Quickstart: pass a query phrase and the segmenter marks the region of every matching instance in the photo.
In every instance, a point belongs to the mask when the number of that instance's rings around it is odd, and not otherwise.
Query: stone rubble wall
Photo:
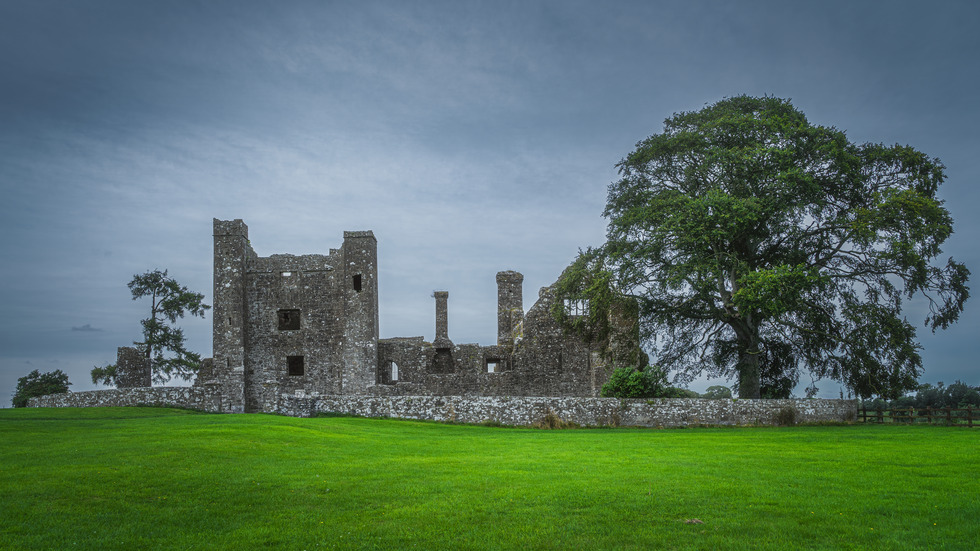
[[[213,412],[229,411],[221,404],[221,393],[211,387],[140,387],[136,388],[111,389],[61,393],[29,398],[28,407],[106,407],[129,406],[164,406],[183,407]]]
[[[822,399],[751,400],[726,399],[634,399],[565,397],[391,396],[332,396],[304,397],[282,396],[279,401],[276,413],[298,417],[311,417],[321,413],[479,424],[487,422],[518,426],[533,426],[552,414],[563,421],[585,426],[679,427],[697,425],[777,425],[777,415],[785,408],[794,408],[798,423],[844,422],[856,420],[857,404],[856,400]],[[193,387],[147,387],[62,393],[31,398],[28,407],[90,407],[167,405],[216,412],[229,411],[223,407],[220,393],[209,388]]]
[[[751,400],[725,399],[633,399],[566,397],[482,397],[460,396],[329,396],[301,398],[287,397],[280,401],[279,413],[303,417],[324,413],[466,423],[490,422],[518,426],[530,426],[540,422],[551,412],[561,420],[584,426],[676,427],[698,425],[777,425],[777,415],[785,408],[794,408],[798,423],[843,422],[856,420],[857,404],[856,400],[822,399]]]

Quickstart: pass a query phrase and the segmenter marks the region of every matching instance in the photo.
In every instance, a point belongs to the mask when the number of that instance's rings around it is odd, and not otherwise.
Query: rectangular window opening
[[[588,315],[589,302],[585,299],[579,300],[565,299],[564,303],[566,314],[570,316],[584,316]]]
[[[487,373],[498,373],[502,371],[502,368],[500,360],[492,359],[488,359],[486,364],[487,366]]]
[[[362,278],[361,274],[357,274],[353,276],[353,287],[354,291],[358,292],[362,292]]]
[[[278,311],[278,330],[300,330],[300,310],[296,309],[284,309]]]
[[[287,356],[287,370],[289,376],[303,376],[305,372],[304,360],[304,356]]]

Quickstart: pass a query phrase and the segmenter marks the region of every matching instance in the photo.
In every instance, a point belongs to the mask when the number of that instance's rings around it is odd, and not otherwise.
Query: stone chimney
[[[436,325],[434,345],[438,348],[444,348],[451,347],[452,344],[448,336],[448,308],[447,304],[449,295],[448,291],[437,291],[433,294],[436,301]]]

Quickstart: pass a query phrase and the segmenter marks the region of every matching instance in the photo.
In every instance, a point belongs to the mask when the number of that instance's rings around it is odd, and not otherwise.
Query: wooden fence
[[[938,423],[950,425],[957,425],[971,427],[980,427],[980,409],[969,406],[965,408],[933,408],[929,407],[923,408],[900,408],[878,409],[858,408],[858,421],[868,423]]]

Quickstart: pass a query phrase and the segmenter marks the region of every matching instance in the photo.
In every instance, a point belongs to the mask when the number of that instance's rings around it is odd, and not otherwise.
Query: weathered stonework
[[[324,412],[369,417],[411,419],[461,423],[495,423],[518,426],[534,426],[551,414],[564,421],[586,426],[676,427],[698,425],[775,425],[782,409],[793,408],[798,423],[848,422],[856,420],[857,400],[815,399],[785,400],[631,399],[567,397],[468,396],[345,396],[296,397],[283,395],[273,411],[280,414],[308,418]],[[89,407],[158,405],[185,407],[213,412],[224,412],[222,397],[211,388],[191,387],[154,387],[62,393],[29,399],[28,407]]]
[[[436,293],[437,337],[433,343],[424,342],[424,337],[381,339],[378,346],[378,382],[386,385],[370,389],[372,394],[409,396],[434,395],[487,396],[598,396],[602,386],[609,378],[612,368],[599,355],[577,336],[567,334],[551,315],[550,309],[554,301],[553,289],[548,287],[541,289],[538,300],[525,316],[520,308],[522,276],[516,272],[498,272],[498,345],[482,346],[475,344],[454,345],[444,332],[447,292]],[[635,333],[635,323],[626,327],[627,332]],[[397,382],[390,377],[391,372],[398,372]],[[631,346],[638,348],[638,334]],[[440,354],[446,358],[443,366]]]
[[[214,268],[213,371],[202,376],[199,386],[214,386],[224,401],[222,410],[241,412],[275,411],[280,395],[362,394],[375,384],[378,332],[377,244],[372,231],[345,232],[342,249],[332,249],[328,255],[278,255],[259,257],[249,244],[247,226],[240,220],[226,221],[214,220]]]
[[[421,337],[378,340],[377,244],[372,232],[345,232],[343,246],[324,255],[258,257],[250,246],[245,222],[214,220],[214,358],[210,369],[202,369],[195,386],[211,388],[222,399],[222,411],[276,411],[283,397],[316,397],[330,395],[596,396],[612,370],[580,338],[565,334],[550,315],[553,292],[546,287],[525,320],[522,303],[522,274],[511,271],[498,272],[498,333],[496,346],[455,345],[448,335],[448,291],[435,292],[435,336],[431,344]],[[626,338],[628,345],[638,349],[638,340]]]
[[[126,388],[149,387],[152,385],[150,360],[136,348],[130,347],[119,347],[117,351],[116,374],[116,384],[117,388]]]

